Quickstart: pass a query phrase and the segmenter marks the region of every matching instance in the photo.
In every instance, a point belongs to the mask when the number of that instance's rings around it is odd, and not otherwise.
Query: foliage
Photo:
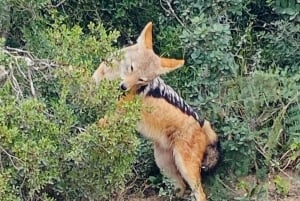
[[[82,36],[81,28],[77,27],[69,28],[63,24],[59,26],[45,30],[45,41],[56,49],[46,49],[45,52],[53,51],[51,57],[55,61],[41,60],[37,59],[28,52],[15,49],[8,50],[1,47],[0,58],[1,63],[9,72],[8,79],[0,89],[0,162],[1,166],[0,181],[0,194],[1,200],[45,200],[68,199],[102,199],[107,198],[115,191],[124,185],[127,177],[131,174],[130,168],[135,158],[135,151],[138,141],[135,135],[135,123],[139,117],[138,112],[139,100],[117,107],[116,102],[119,96],[118,82],[105,82],[97,87],[91,80],[90,72],[94,67],[100,55],[105,55],[107,49],[112,50],[110,45],[116,36],[116,32],[106,33],[101,25],[90,25],[91,31],[97,31],[98,39],[91,35]],[[102,127],[97,124],[98,119],[105,116],[109,119],[109,127]],[[101,44],[103,48],[90,55],[93,46]],[[51,37],[55,34],[62,39],[59,45],[52,43],[56,38]],[[68,52],[71,44],[78,49]],[[124,111],[124,115],[115,115],[118,110]],[[42,48],[36,44],[36,48]]]
[[[274,178],[274,181],[276,188],[277,191],[285,196],[287,196],[289,191],[289,185],[288,181],[287,181],[278,175]]]
[[[199,2],[186,1],[186,4],[175,4],[175,13],[179,16],[183,26],[180,37],[183,47],[187,52],[186,62],[188,67],[165,78],[176,88],[181,88],[180,92],[188,102],[199,109],[203,116],[212,121],[221,137],[223,158],[222,165],[217,174],[224,176],[228,174],[239,176],[246,175],[254,172],[260,180],[266,178],[266,173],[273,168],[282,170],[288,167],[295,168],[299,166],[298,143],[300,139],[298,121],[300,112],[299,107],[300,98],[299,93],[299,56],[297,56],[300,43],[298,35],[299,25],[294,21],[287,21],[282,18],[272,11],[272,7],[262,1],[221,1]],[[214,187],[216,180],[210,185],[213,193],[217,189]],[[261,18],[266,13],[274,18]],[[298,151],[292,151],[297,147]]]
[[[30,49],[35,50],[38,57],[45,58],[54,59],[56,62],[64,64],[77,65],[78,67],[85,66],[91,66],[99,64],[99,58],[105,58],[107,53],[114,51],[110,46],[111,42],[115,41],[118,36],[118,32],[114,31],[111,31],[107,33],[102,24],[97,24],[92,23],[92,22],[88,24],[89,34],[85,35],[82,29],[79,25],[75,25],[70,28],[64,23],[64,18],[54,14],[52,16],[55,20],[55,22],[45,30],[39,30],[36,35],[32,36],[31,31],[26,29],[24,31],[24,36],[27,41],[26,46]],[[47,48],[44,46],[47,45]]]
[[[300,21],[299,10],[300,12],[300,4],[298,1],[290,0],[276,0],[278,1],[271,0],[266,1],[271,5],[273,6],[274,10],[282,15],[283,15],[283,17],[295,20]]]
[[[116,186],[127,181],[124,176],[128,173],[136,143],[133,126],[136,116],[128,112],[128,121],[113,115],[115,108],[114,100],[119,96],[114,84],[107,83],[100,87],[98,91],[88,84],[90,73],[96,68],[100,61],[113,51],[111,43],[121,45],[133,43],[147,21],[154,21],[155,51],[164,56],[184,58],[187,66],[164,77],[167,83],[174,87],[186,101],[202,114],[201,115],[212,122],[221,139],[222,153],[221,167],[217,169],[216,174],[205,178],[205,186],[212,200],[244,200],[255,199],[255,192],[262,196],[267,189],[264,185],[249,184],[241,181],[237,177],[254,174],[258,180],[266,179],[268,172],[291,169],[299,171],[300,145],[300,98],[299,93],[300,75],[299,5],[294,1],[229,0],[207,1],[202,0],[120,1],[92,1],[88,0],[70,1],[23,1],[4,0],[0,4],[0,34],[6,38],[6,45],[25,48],[40,58],[56,61],[42,71],[44,59],[36,62],[36,58],[26,59],[27,50],[17,56],[13,53],[0,55],[0,62],[9,72],[9,81],[0,92],[5,94],[7,106],[0,106],[20,117],[33,116],[32,110],[40,109],[39,119],[27,119],[33,123],[31,145],[32,153],[47,159],[49,167],[44,168],[30,162],[36,170],[29,170],[32,175],[40,175],[42,179],[30,183],[26,180],[26,185],[33,185],[32,189],[23,188],[28,197],[31,190],[37,196],[46,196],[42,193],[54,192],[67,199],[77,195],[84,197],[88,195],[96,196],[95,192],[110,194],[113,189],[111,185],[115,182]],[[148,179],[164,195],[171,194],[169,181],[163,179],[155,168],[152,154],[149,144],[143,142],[136,151],[137,157],[133,167],[138,178]],[[0,183],[6,183],[0,193],[5,193],[12,199],[17,199],[19,191],[16,184],[21,185],[23,180],[12,165],[7,154],[2,150],[6,165],[0,175]],[[16,123],[24,123],[19,119],[7,123],[5,132],[9,132],[8,137],[21,132]],[[110,116],[112,122],[108,128],[96,129],[95,122],[105,114]],[[234,182],[245,192],[246,196],[239,196],[226,189]],[[110,162],[102,148],[111,152],[113,157],[118,158],[118,153],[123,153],[128,162],[115,160]],[[50,156],[36,145],[43,137],[49,141],[45,142],[44,148],[55,153]],[[99,178],[103,174],[107,175],[107,183],[95,183],[97,179],[89,181],[89,177]],[[287,188],[277,179],[277,188],[280,193],[286,194]],[[33,61],[40,69],[31,68],[31,79],[28,76],[28,67]],[[56,163],[52,161],[56,156],[59,160],[58,171],[51,172]],[[5,148],[11,156],[15,156],[12,144]],[[122,150],[115,149],[115,143],[122,143]],[[132,144],[127,141],[117,141],[121,138],[132,139]],[[115,136],[114,140],[108,141],[107,135]],[[28,137],[26,133],[19,136],[21,140]],[[20,165],[17,159],[13,158],[13,162]],[[117,168],[109,172],[109,166]],[[82,180],[87,186],[79,185]],[[53,137],[48,136],[52,129]],[[18,85],[13,78],[22,83]],[[42,176],[50,173],[52,177]],[[130,151],[124,152],[126,146]],[[109,162],[104,165],[101,161]],[[34,84],[32,88],[30,79]]]

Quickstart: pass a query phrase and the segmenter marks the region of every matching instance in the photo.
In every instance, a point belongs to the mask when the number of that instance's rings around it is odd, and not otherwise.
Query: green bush
[[[214,179],[207,179],[214,200],[220,200],[220,194],[224,195],[223,199],[234,198],[235,195],[220,193],[215,193],[216,189],[221,192],[220,186],[224,186],[221,180],[235,180],[234,178],[255,173],[258,179],[266,178],[267,172],[275,170],[284,171],[287,167],[299,170],[299,131],[298,121],[300,112],[299,103],[300,99],[299,88],[299,61],[298,50],[300,44],[298,30],[298,24],[294,21],[287,21],[281,16],[273,12],[271,6],[262,1],[201,1],[195,2],[186,0],[187,4],[174,4],[175,12],[183,25],[178,32],[183,48],[187,52],[186,63],[187,67],[166,77],[168,83],[179,89],[181,94],[190,104],[199,109],[203,116],[212,121],[221,138],[223,161]],[[264,17],[267,12],[269,17]]]
[[[56,49],[45,49],[43,53],[52,51],[50,58],[54,61],[35,59],[30,53],[16,49],[7,50],[1,47],[0,58],[1,63],[9,73],[7,81],[0,89],[0,148],[1,160],[0,187],[1,200],[51,200],[62,199],[66,200],[95,199],[104,199],[109,197],[118,189],[123,186],[131,172],[130,168],[135,158],[135,152],[138,141],[135,134],[135,126],[139,116],[139,100],[134,101],[119,107],[116,105],[119,95],[118,82],[104,82],[97,88],[91,79],[91,72],[99,62],[99,57],[112,51],[110,44],[116,37],[116,32],[106,33],[103,26],[90,24],[91,35],[84,35],[78,26],[70,28],[63,24],[44,30],[44,42]],[[27,45],[42,51],[42,44],[32,42],[36,36],[32,36]],[[108,120],[108,126],[102,127],[97,124],[98,120],[105,116]],[[118,110],[124,110],[126,115],[116,115]],[[102,47],[101,51],[97,48],[101,42]],[[54,41],[59,40],[59,45]]]
[[[34,139],[28,140],[33,153],[42,157],[48,157],[46,153],[34,144],[45,138],[50,142],[44,146],[54,153],[53,158],[58,157],[59,167],[57,172],[46,173],[56,164],[49,155],[49,169],[37,166],[38,170],[31,170],[32,175],[41,175],[41,180],[26,181],[21,188],[28,198],[30,192],[35,192],[34,196],[50,197],[56,193],[61,197],[71,199],[77,196],[81,197],[96,196],[97,191],[109,195],[120,183],[128,181],[124,178],[129,172],[129,165],[134,159],[132,154],[136,143],[133,124],[136,119],[135,113],[123,119],[113,115],[118,94],[115,83],[106,83],[97,90],[90,84],[89,76],[98,65],[112,50],[111,43],[121,45],[133,43],[147,21],[154,21],[154,39],[155,51],[164,56],[184,58],[187,66],[164,77],[167,83],[173,86],[187,102],[197,109],[203,117],[210,120],[220,135],[223,159],[220,167],[212,177],[205,177],[205,183],[208,194],[212,200],[237,200],[257,198],[255,194],[264,197],[266,188],[264,185],[249,185],[239,180],[240,176],[255,174],[258,180],[266,178],[268,172],[285,171],[286,169],[299,170],[300,145],[299,126],[299,72],[299,49],[300,45],[298,4],[293,5],[294,1],[229,0],[209,1],[178,0],[170,1],[92,1],[88,0],[72,1],[18,1],[4,0],[0,5],[0,17],[1,35],[6,38],[6,45],[24,48],[43,60],[33,57],[29,52],[12,50],[0,56],[0,63],[9,72],[7,84],[1,89],[1,100],[6,102],[7,106],[0,104],[3,109],[20,116],[3,128],[9,137],[23,131],[17,125],[21,117],[34,115],[31,110],[39,108],[43,112],[37,115],[40,119],[30,118]],[[147,179],[158,188],[167,187],[160,194],[169,194],[168,181],[163,180],[154,167],[152,152],[147,143],[143,143],[137,150],[137,158],[133,167],[137,176],[143,180]],[[7,194],[7,199],[19,198],[19,188],[24,178],[12,165],[9,156],[2,150],[1,155],[6,165],[0,176],[0,182],[5,183],[0,192]],[[105,153],[96,145],[100,144],[116,158],[119,152],[115,143],[122,143],[124,158],[130,158],[125,164],[122,159],[103,164],[109,161]],[[109,128],[96,129],[95,122],[106,114],[112,120]],[[242,189],[247,189],[247,195],[238,196],[228,191],[227,187],[232,183]],[[91,177],[99,178],[103,174],[107,175],[106,184],[87,179]],[[56,135],[41,137],[42,133],[49,134],[49,130],[43,131],[49,126]],[[10,156],[14,156],[12,144],[5,148]],[[109,134],[116,136],[115,140],[107,141]],[[33,190],[27,188],[26,186],[35,184]],[[125,138],[125,142],[119,142],[118,138]],[[81,186],[77,179],[87,184]],[[20,165],[17,159],[13,158],[15,164]],[[102,171],[96,171],[99,167],[101,162]],[[128,147],[129,151],[124,153],[124,147]],[[20,138],[28,137],[26,132]],[[42,175],[51,174],[52,178]],[[118,34],[115,29],[119,31],[120,35],[117,41]],[[115,167],[109,172],[109,166]],[[101,143],[103,139],[109,144]],[[113,182],[117,185],[111,188]],[[132,144],[127,142],[132,139]]]

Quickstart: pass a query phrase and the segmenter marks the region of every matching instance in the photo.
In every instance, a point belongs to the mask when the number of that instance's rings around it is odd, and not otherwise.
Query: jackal
[[[205,201],[206,197],[201,184],[201,167],[210,168],[215,166],[219,158],[219,153],[217,149],[218,137],[207,120],[200,119],[198,115],[170,86],[166,85],[159,75],[175,70],[183,65],[185,61],[175,59],[161,58],[154,53],[152,46],[152,23],[148,23],[140,35],[136,44],[122,49],[123,57],[113,59],[112,63],[102,62],[97,70],[93,73],[93,79],[98,83],[103,79],[112,79],[122,78],[121,88],[130,92],[130,94],[139,95],[142,97],[142,116],[140,121],[137,126],[137,131],[149,139],[153,141],[155,160],[162,173],[176,181],[175,186],[179,189],[178,196],[183,196],[186,186],[185,181],[189,184],[195,195],[197,201]]]

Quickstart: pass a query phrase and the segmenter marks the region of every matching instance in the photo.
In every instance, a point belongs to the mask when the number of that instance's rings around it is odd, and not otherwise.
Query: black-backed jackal
[[[110,64],[103,61],[93,75],[94,80],[98,83],[103,79],[113,79],[122,78],[121,88],[130,92],[130,94],[139,95],[142,97],[142,116],[140,121],[137,126],[137,130],[147,138],[153,141],[155,160],[162,173],[175,180],[175,184],[179,191],[178,195],[183,196],[186,187],[184,180],[189,184],[195,195],[197,201],[205,201],[206,197],[201,184],[201,167],[211,168],[215,166],[219,158],[219,153],[217,149],[218,137],[211,127],[209,122],[205,120],[200,120],[197,114],[170,86],[166,85],[158,75],[172,71],[180,67],[184,64],[184,60],[169,59],[160,57],[155,54],[152,48],[152,23],[148,23],[137,40],[137,44],[121,49],[122,56],[120,59],[114,58]]]

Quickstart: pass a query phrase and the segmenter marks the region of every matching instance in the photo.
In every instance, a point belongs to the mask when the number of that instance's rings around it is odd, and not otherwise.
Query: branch
[[[5,67],[0,67],[0,81],[5,78],[4,82],[5,81],[9,81],[12,85],[12,89],[16,92],[17,99],[24,97],[23,92],[24,88],[29,88],[31,94],[35,99],[37,94],[34,85],[33,79],[36,75],[36,73],[44,73],[41,71],[46,71],[50,69],[55,68],[62,66],[67,66],[63,64],[58,64],[50,60],[46,59],[38,59],[34,56],[28,51],[16,48],[7,47],[3,48],[0,47],[0,51],[7,55],[10,59],[8,65],[9,70],[5,71]],[[25,62],[26,68],[23,67],[22,62]],[[6,76],[4,73],[6,72]]]
[[[13,73],[13,68],[11,62],[9,65],[10,70],[9,77],[11,77],[11,79],[7,79],[11,82],[11,85],[13,89],[16,93],[17,98],[21,97],[19,96],[23,97],[23,93],[19,84]]]
[[[20,159],[14,156],[9,153],[1,146],[0,145],[0,150],[6,154],[11,162],[15,169],[19,170],[20,169],[16,166],[14,160],[13,162],[14,159],[24,164],[24,162]]]
[[[32,70],[28,69],[28,77],[29,79],[31,92],[33,97],[36,98],[36,94],[32,79],[31,75],[31,71]]]
[[[276,168],[290,179],[291,179],[290,175],[287,174],[284,170],[285,169],[280,168],[279,164],[277,164],[277,162],[271,159],[270,160],[271,166]],[[256,140],[254,140],[254,141],[256,145],[255,147],[258,152],[266,159],[268,159],[268,158],[262,148],[261,148]]]
[[[181,19],[177,16],[173,8],[172,7],[171,3],[170,2],[172,1],[168,0],[164,0],[164,2],[168,5],[168,9],[163,6],[162,0],[160,0],[160,4],[163,9],[164,10],[168,13],[169,13],[175,17],[175,18],[181,25],[182,26],[185,28],[186,28],[185,24],[183,23]]]
[[[227,185],[218,177],[215,178],[225,187],[225,188],[229,190],[235,194],[237,194],[239,193]]]

